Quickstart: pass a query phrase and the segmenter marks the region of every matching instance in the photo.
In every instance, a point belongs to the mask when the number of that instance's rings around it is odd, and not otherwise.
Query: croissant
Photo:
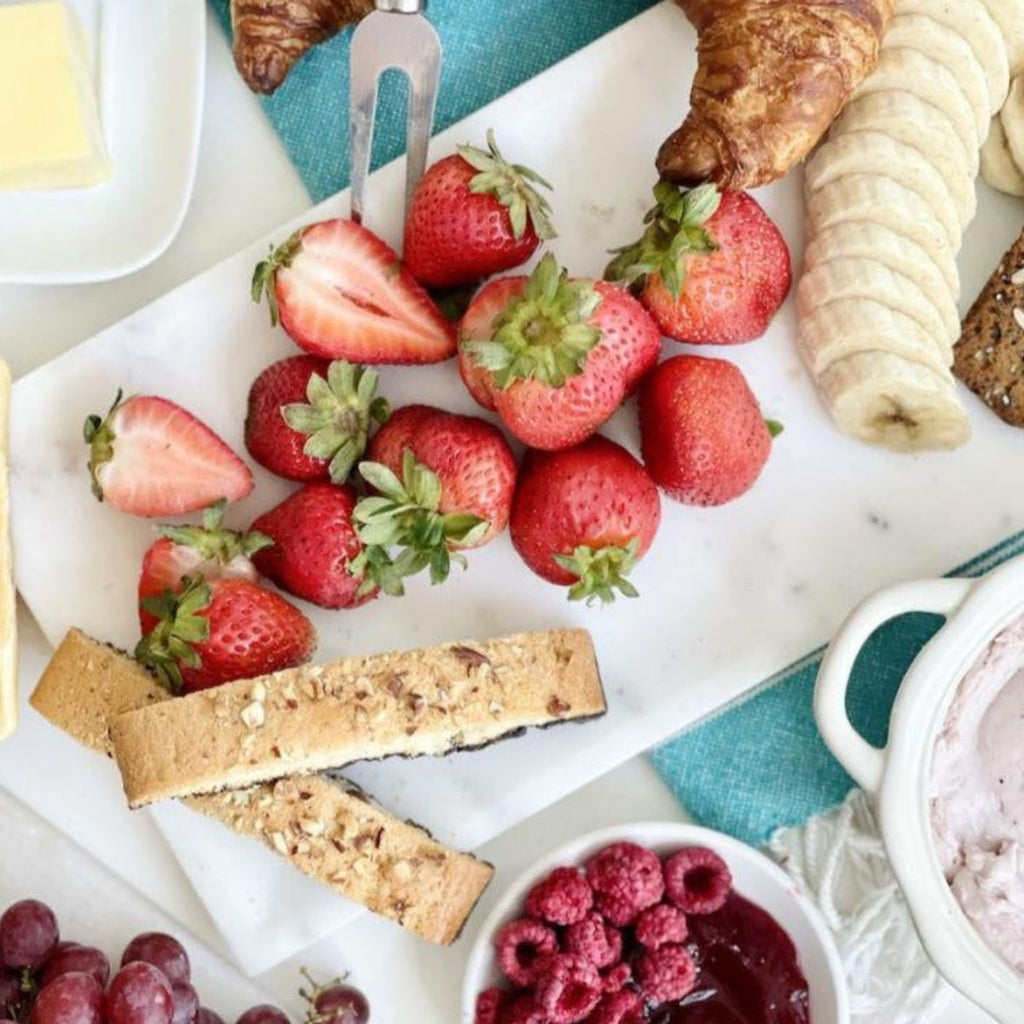
[[[348,24],[359,19],[374,9],[373,0],[232,0],[231,7],[235,63],[244,80],[254,92],[271,94],[284,80],[297,60],[311,48],[335,34]]]
[[[677,0],[698,32],[698,66],[691,94],[691,109],[682,126],[663,143],[656,161],[661,176],[684,185],[709,180],[724,188],[748,188],[778,180],[805,157],[823,135],[855,89],[877,64],[881,41],[893,13],[896,0]]]

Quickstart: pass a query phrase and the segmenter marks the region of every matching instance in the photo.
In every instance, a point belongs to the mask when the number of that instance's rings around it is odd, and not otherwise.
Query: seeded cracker
[[[1024,230],[1013,245],[1003,257],[970,310],[964,322],[961,336],[954,349],[954,373],[1007,423],[1024,427]]]

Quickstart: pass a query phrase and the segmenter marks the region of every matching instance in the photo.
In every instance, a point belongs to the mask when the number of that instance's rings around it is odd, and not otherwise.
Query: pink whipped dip
[[[965,913],[989,947],[1018,972],[1024,975],[1024,617],[996,635],[963,678],[934,748],[931,785],[931,818],[939,857],[952,890]]]

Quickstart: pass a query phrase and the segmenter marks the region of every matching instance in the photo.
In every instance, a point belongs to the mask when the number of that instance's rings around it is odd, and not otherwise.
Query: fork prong
[[[350,185],[351,219],[357,223],[363,222],[365,187],[370,165],[379,76],[381,71],[376,48],[372,44],[378,30],[371,22],[377,15],[372,14],[357,27],[353,36],[350,52]]]
[[[407,151],[405,213],[407,218],[414,190],[425,172],[437,98],[441,56],[441,43],[436,31],[424,17],[418,16],[421,25],[418,34],[421,39],[420,47],[415,63],[405,68],[409,78],[409,91],[407,129]]]

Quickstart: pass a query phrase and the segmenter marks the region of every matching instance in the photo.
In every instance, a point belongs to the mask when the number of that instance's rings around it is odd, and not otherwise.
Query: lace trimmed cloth
[[[950,991],[927,956],[914,927],[907,905],[887,859],[873,811],[864,792],[854,789],[838,809],[809,819],[803,826],[776,831],[767,848],[817,905],[833,933],[847,972],[853,1024],[927,1024],[941,1009]]]

